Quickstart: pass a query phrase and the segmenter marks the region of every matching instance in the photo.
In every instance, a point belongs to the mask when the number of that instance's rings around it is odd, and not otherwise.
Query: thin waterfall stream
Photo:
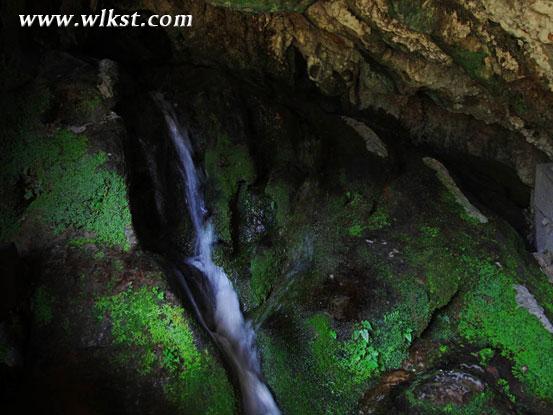
[[[262,379],[260,360],[255,341],[255,332],[251,322],[244,319],[237,294],[223,269],[214,263],[212,257],[212,248],[215,236],[213,224],[209,218],[200,186],[199,172],[194,163],[192,147],[187,130],[181,126],[171,105],[160,95],[155,94],[154,98],[164,114],[170,137],[177,153],[179,161],[179,170],[185,185],[185,197],[195,235],[194,256],[183,259],[185,263],[200,273],[207,292],[202,294],[208,298],[208,306],[213,328],[206,325],[205,310],[198,308],[198,302],[187,284],[185,275],[181,272],[181,285],[194,308],[200,322],[204,326],[220,349],[236,374],[242,396],[244,412],[249,415],[276,415],[281,413],[270,391]]]

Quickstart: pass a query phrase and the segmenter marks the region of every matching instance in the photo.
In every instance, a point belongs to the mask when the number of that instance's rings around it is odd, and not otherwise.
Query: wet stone
[[[429,401],[435,404],[444,405],[449,403],[458,404],[462,404],[468,402],[474,394],[483,391],[485,387],[482,381],[475,376],[459,370],[439,370],[428,380],[416,388],[415,395],[418,399]]]

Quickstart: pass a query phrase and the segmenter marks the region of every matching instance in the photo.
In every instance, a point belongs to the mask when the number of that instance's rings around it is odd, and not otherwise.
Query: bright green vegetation
[[[14,127],[4,131],[1,159],[3,168],[0,176],[3,182],[3,213],[0,220],[2,227],[1,239],[5,240],[14,236],[18,229],[18,217],[23,214],[32,220],[48,224],[56,235],[69,230],[93,233],[96,242],[110,246],[128,247],[124,229],[132,223],[126,193],[125,179],[104,167],[108,155],[102,152],[89,155],[86,137],[72,134],[69,130],[58,129],[52,134],[45,134],[38,118],[48,105],[48,95],[44,92],[33,91],[28,102],[16,102],[15,106],[20,110],[21,114],[11,113],[4,114],[2,124]],[[18,193],[12,189],[22,185],[23,189],[22,200],[13,197]]]
[[[385,315],[382,323],[375,328],[367,321],[360,322],[354,330],[351,339],[343,344],[343,350],[342,357],[339,361],[339,365],[347,369],[352,375],[355,382],[360,383],[366,381],[376,372],[399,367],[401,363],[407,356],[407,349],[413,339],[412,330],[403,319],[401,313],[397,310]]]
[[[359,237],[362,235],[364,229],[362,225],[360,224],[354,224],[348,228],[348,233],[350,236]]]
[[[145,375],[159,368],[170,376],[169,381],[164,386],[168,398],[187,414],[234,414],[234,393],[224,371],[207,349],[203,351],[196,346],[189,322],[185,318],[183,308],[165,303],[163,292],[156,287],[143,287],[139,289],[129,289],[112,296],[101,297],[95,302],[100,319],[109,316],[112,326],[112,333],[115,345],[121,346],[121,351],[115,362],[125,366],[134,361],[139,373]]]
[[[407,392],[407,397],[410,407],[425,415],[500,415],[500,412],[494,408],[492,403],[493,399],[493,394],[490,390],[485,390],[473,396],[470,401],[462,405],[450,403],[443,405],[435,404],[431,402],[417,398],[412,387]]]
[[[458,330],[464,340],[481,348],[479,356],[484,365],[494,356],[494,350],[513,361],[513,374],[540,398],[551,398],[553,394],[553,364],[543,357],[553,348],[553,336],[545,330],[537,318],[516,304],[514,285],[522,281],[536,296],[544,308],[550,311],[553,288],[547,285],[545,276],[534,266],[526,265],[524,257],[517,250],[517,237],[507,234],[498,239],[502,232],[492,225],[467,226],[462,230],[440,225],[437,232],[434,226],[425,225],[419,227],[420,237],[411,240],[404,248],[409,263],[425,279],[432,308],[445,306],[456,293],[461,293],[463,303]],[[443,324],[438,321],[444,328],[438,338],[446,339],[454,335],[452,328],[453,320]]]
[[[300,335],[284,335],[279,325],[277,334],[260,336],[267,377],[285,411],[291,413],[334,413],[349,413],[365,389],[384,371],[401,366],[411,343],[432,322],[429,336],[441,346],[440,353],[448,353],[449,342],[462,344],[482,352],[477,356],[483,362],[490,362],[495,351],[513,361],[515,376],[542,399],[552,395],[553,368],[540,360],[553,346],[552,336],[546,332],[537,319],[515,303],[513,284],[523,281],[548,313],[552,312],[553,287],[548,286],[546,278],[526,260],[524,248],[519,246],[519,238],[503,224],[492,219],[487,225],[471,220],[448,192],[436,193],[431,184],[435,179],[428,174],[424,188],[417,183],[408,191],[403,181],[397,191],[393,182],[379,206],[383,214],[371,213],[374,205],[362,192],[314,193],[313,202],[305,195],[286,226],[292,232],[313,234],[313,266],[308,275],[294,287],[295,304],[308,303],[307,320],[294,307],[286,310],[287,321]],[[358,321],[334,321],[331,316],[337,316],[333,308],[325,308],[330,314],[312,312],[320,305],[310,302],[319,285],[326,284],[331,273],[344,285],[351,284],[359,289],[361,298],[388,298],[388,302],[376,305]],[[443,406],[430,413],[495,413],[491,411],[478,412],[492,395],[485,393],[463,406]],[[367,222],[371,216],[383,217],[374,233],[373,244],[356,238],[368,231]],[[359,301],[349,288],[343,292],[325,292],[329,301],[343,297]],[[354,275],[362,275],[373,289],[366,292]],[[418,200],[409,212],[404,212],[407,200]],[[485,271],[491,266],[498,274],[488,278]],[[287,338],[286,342],[273,338],[281,335]]]
[[[310,380],[305,369],[305,362],[302,355],[304,351],[300,344],[292,345],[279,337],[259,332],[257,340],[263,355],[263,371],[278,400],[283,412],[293,414],[308,414],[323,413],[323,407],[327,402],[320,402],[321,386]]]
[[[22,172],[27,181],[25,197],[32,200],[27,209],[27,213],[35,214],[41,220],[53,226],[54,233],[60,234],[69,228],[93,233],[97,242],[112,246],[128,247],[124,228],[130,225],[131,218],[126,195],[126,186],[123,178],[111,171],[102,168],[107,159],[106,153],[87,154],[87,146],[85,138],[60,129],[53,137],[35,137],[21,144],[14,152],[21,157],[15,159],[10,167],[11,172]]]
[[[39,286],[34,293],[33,300],[32,304],[34,317],[36,322],[39,326],[43,326],[48,324],[52,321],[53,315],[53,306],[54,298],[46,288],[42,286]]]
[[[389,369],[398,367],[406,356],[407,349],[413,338],[411,329],[399,310],[386,314],[382,320],[372,324],[367,321],[362,321],[355,325],[349,338],[345,340],[338,339],[337,332],[333,329],[330,317],[325,314],[316,314],[307,319],[300,330],[311,334],[308,340],[300,345],[261,335],[260,342],[264,354],[265,372],[286,413],[331,414],[347,414],[352,412],[358,398],[369,382],[379,374]]]
[[[281,11],[294,12],[301,12],[305,10],[307,6],[314,2],[314,0],[210,0],[211,3],[231,8],[249,11],[260,12],[277,12]]]
[[[522,382],[528,385],[531,390],[538,396],[542,398],[553,398],[553,362],[549,359],[544,359],[553,349],[553,335],[546,331],[537,318],[531,314],[525,309],[518,306],[515,299],[516,292],[513,286],[516,282],[514,275],[508,270],[487,262],[475,263],[471,261],[465,261],[471,272],[478,276],[477,286],[466,295],[466,304],[461,316],[459,329],[464,338],[477,344],[487,345],[500,350],[502,355],[513,361],[513,374]]]
[[[230,139],[227,135],[220,135],[215,145],[207,150],[205,156],[205,167],[215,194],[212,201],[215,214],[215,226],[221,238],[226,241],[230,241],[231,237],[231,202],[236,195],[238,191],[240,183],[250,184],[255,179],[255,170],[249,154],[248,149],[245,145],[232,143]]]
[[[429,34],[431,33],[436,23],[437,17],[432,2],[425,0],[395,0],[389,2],[389,11],[391,16],[399,20],[411,29],[420,32]]]
[[[279,265],[280,257],[272,250],[267,249],[253,257],[250,264],[251,280],[250,280],[252,296],[252,303],[254,307],[262,303],[267,297],[272,289],[273,283],[279,276]]]
[[[479,360],[482,365],[486,366],[495,355],[495,353],[493,349],[489,348],[482,348],[478,353]]]
[[[511,393],[510,388],[508,381],[504,379],[500,379],[497,381],[497,385],[501,388],[504,395],[508,397],[508,399],[513,403],[517,402],[516,401],[516,397]]]
[[[448,225],[447,216],[439,215],[433,225],[419,226],[420,236],[410,241],[404,248],[409,263],[425,279],[432,307],[443,307],[457,292],[463,297],[458,332],[464,340],[481,348],[480,359],[484,363],[490,360],[496,351],[513,362],[513,374],[540,398],[551,398],[553,394],[553,364],[542,357],[553,349],[553,336],[545,330],[537,318],[516,304],[514,285],[521,281],[534,293],[542,306],[550,312],[553,289],[536,266],[527,264],[523,254],[518,252],[517,237],[510,234],[504,227],[500,230],[496,224],[466,226],[461,229],[455,229],[452,220]],[[446,339],[454,335],[452,328],[453,321],[449,320],[438,337]],[[445,207],[452,207],[448,202]]]
[[[345,197],[334,197],[328,202],[335,216],[330,219],[347,226],[346,229],[348,236],[361,237],[365,231],[375,231],[380,230],[391,224],[391,220],[389,214],[384,206],[379,205],[375,211],[371,213],[371,209],[372,203],[362,194],[358,192],[347,192]],[[334,226],[340,227],[338,223]]]
[[[342,351],[342,343],[336,339],[336,333],[330,326],[329,318],[325,315],[316,315],[307,321],[300,322],[297,327],[291,320],[292,326],[286,329],[286,337],[272,335],[268,337],[263,331],[258,334],[258,342],[263,354],[263,369],[269,383],[279,400],[283,413],[298,414],[349,414],[354,407],[356,399],[362,391],[362,386],[357,379],[353,379],[349,370],[339,363],[338,353]],[[297,337],[298,330],[306,336]]]

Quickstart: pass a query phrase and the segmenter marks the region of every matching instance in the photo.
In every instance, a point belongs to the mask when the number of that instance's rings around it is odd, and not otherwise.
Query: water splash
[[[157,93],[154,98],[163,112],[170,136],[179,158],[179,169],[185,184],[185,197],[195,234],[195,243],[194,256],[186,259],[186,263],[198,270],[207,281],[212,295],[211,311],[215,328],[211,329],[204,324],[236,372],[240,386],[244,411],[249,415],[277,415],[281,413],[270,391],[262,380],[260,362],[255,342],[255,332],[250,321],[245,320],[241,311],[238,297],[224,270],[214,263],[212,257],[212,248],[215,236],[212,222],[208,218],[204,200],[200,187],[198,172],[192,157],[193,151],[187,131],[179,123],[172,107]],[[197,307],[196,312],[201,313]]]

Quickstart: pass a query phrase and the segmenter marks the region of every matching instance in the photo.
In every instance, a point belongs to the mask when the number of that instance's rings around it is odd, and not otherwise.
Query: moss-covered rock
[[[400,177],[390,183],[378,201],[378,208],[366,210],[368,216],[360,221],[355,214],[359,197],[340,205],[343,208],[328,212],[329,199],[316,198],[321,216],[310,215],[310,228],[303,228],[325,242],[313,242],[313,266],[289,291],[280,311],[268,319],[261,333],[261,344],[268,380],[286,411],[296,414],[311,408],[308,413],[324,413],[324,408],[332,408],[332,413],[348,413],[354,409],[366,388],[374,387],[382,374],[406,364],[411,346],[420,335],[436,332],[436,351],[444,341],[470,348],[491,348],[499,351],[512,365],[508,394],[503,387],[494,392],[513,404],[528,405],[528,393],[540,402],[533,401],[538,408],[550,405],[548,365],[535,365],[551,346],[547,343],[551,336],[536,317],[517,305],[513,285],[524,281],[532,287],[542,287],[543,293],[535,293],[549,316],[551,304],[547,279],[521,248],[521,243],[508,227],[495,219],[488,224],[474,223],[422,163],[415,163]],[[476,413],[487,404],[489,396],[485,393],[458,410],[462,413]],[[452,303],[462,303],[439,329],[435,315]],[[301,199],[296,209],[313,213],[314,209],[300,204],[310,202]],[[436,413],[447,413],[456,410],[455,405],[435,409]],[[334,228],[322,224],[331,220],[341,224]],[[352,232],[350,227],[357,223],[366,223]],[[525,396],[521,404],[516,396]],[[514,386],[518,382],[526,386]]]
[[[2,326],[19,335],[14,337],[21,362],[0,370],[8,375],[2,397],[8,411],[53,413],[81,411],[93,413],[137,413],[232,414],[237,412],[237,398],[217,354],[168,287],[160,265],[137,248],[132,232],[123,153],[125,134],[118,117],[113,115],[114,95],[107,96],[97,89],[98,75],[96,66],[59,55],[54,62],[46,60],[44,72],[20,90],[2,94],[1,135],[1,197],[0,242],[15,241],[23,264],[17,272],[28,297],[9,310],[8,319],[2,309]],[[23,322],[20,330],[11,329],[15,320]],[[0,351],[8,356],[12,353],[10,344]],[[29,392],[38,399],[30,401],[26,397]],[[62,83],[58,78],[71,80]]]
[[[65,253],[65,262],[60,262],[55,250],[48,262],[33,300],[32,355],[41,357],[35,364],[36,370],[47,375],[55,372],[60,364],[67,379],[84,374],[102,388],[106,393],[118,397],[110,404],[134,413],[149,413],[154,407],[156,413],[211,414],[236,414],[236,401],[233,388],[217,355],[192,318],[182,307],[166,285],[164,275],[153,259],[137,252],[122,255],[120,251],[90,245],[70,248]],[[65,406],[69,397],[65,395],[63,383],[53,382],[45,387],[40,377],[33,377],[32,382],[54,396]],[[99,387],[91,387],[91,392],[83,401],[83,407],[100,408],[108,403],[100,395]]]
[[[222,367],[213,355],[213,351],[196,345],[195,335],[191,329],[192,320],[181,307],[165,301],[166,288],[157,286],[131,287],[123,292],[99,297],[95,303],[101,321],[107,320],[111,326],[114,351],[113,359],[115,364],[125,369],[130,365],[136,370],[136,376],[148,377],[161,370],[169,375],[162,389],[166,397],[181,413],[190,414],[235,414],[235,399],[233,390]]]
[[[233,143],[229,137],[223,134],[218,137],[212,147],[207,149],[205,155],[205,167],[212,189],[213,195],[210,199],[212,200],[216,228],[221,239],[227,242],[231,241],[232,228],[231,219],[233,214],[232,209],[233,203],[238,196],[239,187],[241,183],[247,185],[252,183],[255,178],[255,171],[250,157],[248,148],[244,144],[238,143]]]
[[[26,241],[37,237],[31,227],[42,226],[51,231],[53,236],[68,232],[78,236],[93,239],[108,246],[118,246],[127,250],[130,245],[127,237],[131,224],[125,180],[119,171],[110,166],[112,154],[108,152],[114,144],[110,144],[102,151],[103,143],[94,139],[92,144],[85,133],[74,133],[64,124],[43,124],[44,117],[51,116],[51,111],[63,111],[63,107],[69,107],[85,120],[92,120],[88,110],[78,111],[79,106],[70,101],[61,101],[55,85],[46,86],[45,79],[38,79],[16,93],[8,93],[2,96],[7,111],[3,112],[0,122],[7,127],[2,130],[2,196],[1,232],[0,239],[5,242],[18,238],[24,246]],[[104,125],[105,140],[111,135],[106,132],[109,127]],[[75,82],[74,88],[79,90],[79,84]],[[106,115],[107,108],[101,114]]]

